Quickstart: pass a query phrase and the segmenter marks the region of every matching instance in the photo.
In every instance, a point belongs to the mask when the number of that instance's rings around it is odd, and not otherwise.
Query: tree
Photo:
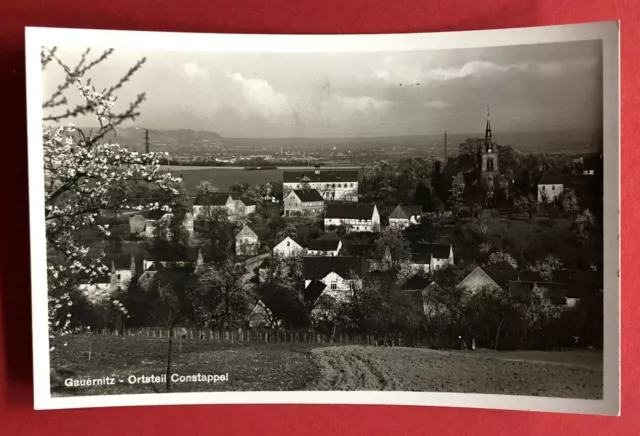
[[[594,216],[589,209],[586,209],[576,217],[574,224],[574,230],[579,238],[584,243],[588,238],[590,229],[594,226],[595,220]]]
[[[579,213],[580,209],[579,200],[574,190],[570,188],[563,189],[563,190],[558,199],[562,214],[565,216],[574,216]]]
[[[558,258],[553,255],[548,255],[545,259],[541,261],[537,261],[529,267],[530,270],[539,274],[541,278],[547,281],[552,281],[553,276],[553,272],[559,270],[563,268],[563,264]]]
[[[230,259],[218,264],[205,264],[197,273],[198,286],[195,288],[193,297],[197,308],[197,317],[206,327],[225,329],[242,327],[249,312],[252,298],[244,277],[245,271],[243,266],[234,264]]]
[[[219,192],[219,189],[213,185],[210,181],[204,180],[198,184],[197,189],[197,195],[209,195],[214,194]]]
[[[517,216],[517,212],[525,212],[529,215],[529,219],[531,222],[536,211],[537,211],[538,205],[536,198],[532,195],[527,196],[520,196],[513,199],[512,216]]]
[[[411,247],[409,241],[404,236],[401,230],[391,227],[385,227],[379,234],[376,243],[378,255],[382,257],[389,253],[391,257],[391,263],[394,267],[398,266],[401,262],[409,259],[411,255]]]
[[[58,57],[56,48],[43,48],[41,54],[43,71],[52,64],[58,64],[66,73],[65,81],[42,103],[43,115],[42,138],[45,181],[45,222],[48,247],[56,253],[56,260],[48,262],[47,277],[52,309],[60,304],[60,292],[64,292],[80,279],[90,282],[107,273],[108,269],[102,262],[102,257],[88,257],[88,248],[78,242],[78,233],[84,229],[96,229],[106,236],[110,233],[107,225],[96,224],[101,211],[128,208],[142,209],[143,205],[134,203],[135,198],[126,198],[124,203],[120,195],[114,195],[114,189],[121,184],[150,184],[172,195],[179,194],[171,184],[179,181],[160,169],[159,161],[165,155],[158,153],[138,153],[106,141],[106,137],[123,123],[137,118],[146,94],[139,94],[129,106],[121,112],[115,112],[116,92],[144,65],[144,58],[133,65],[123,77],[101,91],[97,90],[86,77],[88,72],[108,59],[114,50],[106,50],[94,59],[89,59],[90,49],[84,51],[77,65],[69,67]],[[75,127],[70,121],[76,116],[94,115],[99,127],[95,131],[86,132]],[[78,89],[82,102],[71,108],[65,94],[74,87]],[[146,205],[151,208],[171,208],[171,204],[159,205]],[[54,128],[51,124],[67,122],[65,126]]]
[[[503,251],[499,251],[489,254],[489,263],[492,264],[498,263],[505,262],[512,266],[513,268],[518,269],[518,263],[510,254]]]
[[[427,185],[424,180],[421,180],[416,187],[415,191],[414,196],[416,203],[422,206],[424,210],[428,211],[432,211],[431,191]]]

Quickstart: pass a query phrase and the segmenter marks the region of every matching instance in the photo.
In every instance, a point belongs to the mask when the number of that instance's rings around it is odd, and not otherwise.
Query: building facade
[[[289,257],[305,253],[305,248],[299,243],[290,237],[287,237],[279,243],[274,247],[273,252],[274,256]]]
[[[236,255],[241,256],[254,256],[258,254],[259,248],[259,240],[257,235],[249,227],[245,225],[242,229],[236,236],[235,246],[236,248]]]
[[[550,168],[544,171],[537,183],[537,198],[539,203],[554,203],[562,193],[564,188],[564,183],[562,175]]]
[[[347,232],[375,232],[380,230],[380,216],[377,208],[375,204],[353,204],[346,203],[342,204],[327,204],[324,219],[324,224],[325,230],[333,228],[344,227]]]
[[[295,189],[290,191],[288,195],[284,199],[284,212],[285,216],[320,216],[324,211],[324,199],[316,189],[302,190]]]
[[[324,200],[331,201],[347,201],[358,202],[358,193],[359,175],[357,170],[322,170],[317,165],[314,171],[285,171],[283,174],[283,184],[285,198],[291,190],[313,189],[318,191]]]
[[[489,116],[487,117],[484,140],[481,146],[480,157],[480,180],[486,191],[487,198],[490,202],[494,195],[495,181],[499,173],[498,161],[498,157],[496,148],[492,138],[492,133]]]
[[[422,213],[422,206],[405,206],[399,203],[389,216],[389,226],[398,229],[403,230],[412,225],[419,225]]]

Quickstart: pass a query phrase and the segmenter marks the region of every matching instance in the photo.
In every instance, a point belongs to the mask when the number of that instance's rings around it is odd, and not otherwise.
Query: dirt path
[[[569,398],[602,398],[602,370],[581,365],[559,364],[552,362],[530,361],[519,359],[503,359],[493,356],[419,349],[352,346],[317,348],[311,352],[319,371],[319,378],[307,389],[314,390],[358,390],[381,391],[461,392],[564,397]]]

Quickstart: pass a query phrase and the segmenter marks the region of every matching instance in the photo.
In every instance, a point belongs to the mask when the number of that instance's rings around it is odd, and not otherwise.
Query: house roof
[[[418,216],[422,215],[422,206],[403,206],[404,209],[406,213],[410,216]]]
[[[368,220],[372,219],[373,213],[375,208],[375,204],[349,203],[330,203],[326,205],[325,219],[359,219]]]
[[[508,263],[506,262],[499,262],[482,266],[481,268],[497,285],[504,289],[507,289],[509,285],[509,281],[513,280],[517,280],[518,274],[517,270]]]
[[[580,270],[559,270],[553,272],[552,277],[553,281],[558,282],[563,282],[566,286],[566,298],[580,298],[597,294],[599,291],[603,290],[603,275],[601,272]]]
[[[409,218],[408,214],[405,210],[402,204],[398,204],[390,214],[388,219],[403,219],[408,220]]]
[[[110,283],[111,281],[111,276],[109,275],[105,275],[103,276],[98,277],[92,282],[95,284],[103,284]]]
[[[515,281],[509,281],[509,291],[512,298],[522,301],[526,301],[529,297],[532,291],[535,286],[546,289],[548,295],[553,303],[558,304],[565,304],[566,287],[564,283],[552,282]]]
[[[193,205],[218,206],[224,206],[230,197],[230,193],[214,193],[212,194],[203,194],[197,195],[194,201]]]
[[[433,256],[431,253],[420,252],[422,253],[412,253],[411,255],[411,259],[414,264],[422,264],[420,265],[430,264]]]
[[[303,244],[299,242],[299,241],[289,236],[287,236],[275,245],[277,246],[288,240],[291,241],[299,246],[299,247],[303,248]]]
[[[116,270],[131,270],[132,255],[128,254],[120,254],[118,255],[106,255],[104,258],[104,263],[110,267],[112,262]]]
[[[449,258],[451,251],[451,244],[439,244],[417,243],[412,243],[411,246],[411,250],[413,255],[420,254],[429,254],[438,259],[445,259]]]
[[[141,211],[140,214],[141,215],[146,219],[151,220],[158,220],[164,216],[167,212],[157,209],[155,210],[151,210]]]
[[[237,201],[241,201],[245,206],[249,206],[256,205],[256,202],[250,198],[244,197],[233,198],[233,195],[232,198],[233,199]]]
[[[332,272],[334,272],[344,278],[348,277],[351,271],[354,271],[356,275],[363,277],[365,273],[365,264],[363,258],[354,256],[337,256],[333,257],[307,257],[303,258],[303,267],[305,279],[322,279]]]
[[[518,280],[523,281],[529,281],[533,282],[538,281],[543,281],[543,279],[541,275],[533,271],[525,270],[523,270],[518,272]]]
[[[301,202],[314,202],[323,201],[323,198],[319,192],[314,189],[309,190],[294,190],[295,195],[299,198]]]
[[[353,256],[363,256],[367,258],[375,258],[379,257],[377,252],[378,248],[376,244],[348,244],[344,243],[342,250],[346,254]]]
[[[320,170],[318,174],[313,171],[283,171],[283,183],[299,183],[304,177],[308,178],[311,183],[318,182],[332,183],[347,182],[358,182],[359,175],[357,170]]]
[[[314,239],[316,240],[309,241],[308,248],[310,250],[326,251],[330,251],[337,250],[340,244],[340,240],[330,239]]]
[[[309,284],[304,290],[304,299],[308,302],[314,302],[318,299],[325,289],[326,289],[327,285],[321,281],[317,279],[313,279]]]
[[[421,275],[416,274],[404,282],[401,287],[401,290],[422,290],[428,287],[433,281],[433,280]]]
[[[538,184],[548,185],[555,184],[563,184],[563,176],[556,171],[551,168],[544,171],[538,180]]]
[[[245,225],[236,236],[236,239],[243,237],[252,237],[257,239],[258,237],[256,234],[249,226]]]

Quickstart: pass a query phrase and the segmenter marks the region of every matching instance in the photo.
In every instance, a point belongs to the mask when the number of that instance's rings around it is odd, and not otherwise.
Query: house
[[[415,243],[411,245],[411,265],[417,273],[418,272],[429,273],[437,270],[448,264],[454,264],[454,258],[452,245],[448,244],[439,244]]]
[[[325,200],[358,201],[358,191],[359,175],[357,170],[321,170],[319,166],[316,166],[314,171],[285,171],[283,174],[283,184],[285,198],[291,190],[298,190],[306,188],[317,190]]]
[[[263,200],[276,204],[280,202],[283,198],[282,185],[275,183],[267,182],[264,186],[263,196]]]
[[[550,168],[549,168],[543,172],[537,182],[537,197],[539,203],[555,201],[560,195],[562,193],[564,184],[562,175]]]
[[[399,203],[389,216],[389,227],[396,228],[402,230],[410,226],[419,224],[422,213],[422,206],[405,206]]]
[[[125,289],[132,277],[136,272],[136,262],[134,257],[132,254],[128,255],[125,254],[121,255],[106,255],[103,261],[109,268],[110,272],[110,281],[112,290]]]
[[[392,261],[390,249],[387,247],[384,252],[380,252],[377,244],[373,243],[362,243],[351,241],[349,242],[345,242],[339,254],[345,256],[356,256],[365,258],[366,268],[367,272],[377,272],[388,271],[392,265]]]
[[[337,238],[319,238],[309,242],[307,249],[307,254],[311,256],[338,256],[339,252],[342,247],[342,241]]]
[[[241,230],[236,236],[236,240],[235,244],[236,250],[236,255],[241,256],[254,256],[258,254],[259,246],[259,242],[258,237],[255,232],[245,225]]]
[[[111,278],[111,274],[106,274],[96,278],[92,283],[82,283],[78,285],[78,290],[86,297],[88,301],[95,304],[100,302],[111,295],[112,287]]]
[[[363,258],[352,256],[318,257],[311,257],[303,258],[303,271],[306,289],[313,283],[320,282],[328,287],[325,292],[332,297],[340,299],[349,296],[348,292],[361,286],[363,278],[365,274],[365,263]]]
[[[420,274],[416,274],[408,279],[401,285],[400,289],[404,292],[408,293],[421,308],[425,315],[435,315],[442,310],[435,305],[430,298],[431,293],[442,289],[436,282],[425,276]]]
[[[320,216],[324,210],[324,199],[316,189],[302,190],[294,189],[284,198],[284,212],[285,216]]]
[[[212,194],[199,194],[195,199],[192,208],[192,215],[197,219],[207,219],[207,211],[220,210],[224,210],[228,215],[230,219],[249,215],[255,212],[256,203],[252,200],[235,193],[231,194],[227,193],[214,193]]]
[[[561,282],[537,281],[531,281],[513,280],[509,282],[509,294],[512,299],[519,302],[524,303],[528,300],[535,288],[541,288],[545,290],[551,301],[554,304],[562,306],[568,304],[566,296],[566,284]]]
[[[273,248],[273,256],[288,257],[294,256],[298,254],[304,254],[305,250],[303,246],[292,238],[291,237],[287,237],[284,239]]]
[[[513,280],[518,280],[518,271],[507,262],[498,262],[500,263],[491,264],[477,267],[462,280],[458,285],[467,288],[472,291],[477,291],[484,287],[490,287],[496,289],[500,289],[508,291],[509,287],[509,282]]]
[[[603,283],[604,277],[602,272],[587,270],[557,270],[552,273],[552,281],[564,283],[565,287],[565,291],[566,305],[573,306],[578,303],[580,299],[594,296],[603,291]],[[544,286],[543,282],[540,286]]]
[[[151,238],[156,236],[159,228],[163,231],[165,238],[171,237],[170,227],[171,221],[174,217],[174,213],[158,210],[152,210],[148,211],[144,211],[139,214],[134,215],[129,218],[130,233],[141,234],[147,237]],[[194,220],[191,212],[185,212],[182,224],[186,232],[192,237],[194,230]]]
[[[184,251],[167,253],[163,255],[156,255],[149,253],[145,253],[142,263],[142,270],[139,281],[145,287],[156,273],[163,268],[192,266],[197,269],[203,265],[206,260],[201,247],[187,247]]]
[[[325,229],[344,226],[347,232],[368,232],[379,231],[380,227],[380,216],[376,204],[346,203],[331,203],[326,205],[324,220]]]

